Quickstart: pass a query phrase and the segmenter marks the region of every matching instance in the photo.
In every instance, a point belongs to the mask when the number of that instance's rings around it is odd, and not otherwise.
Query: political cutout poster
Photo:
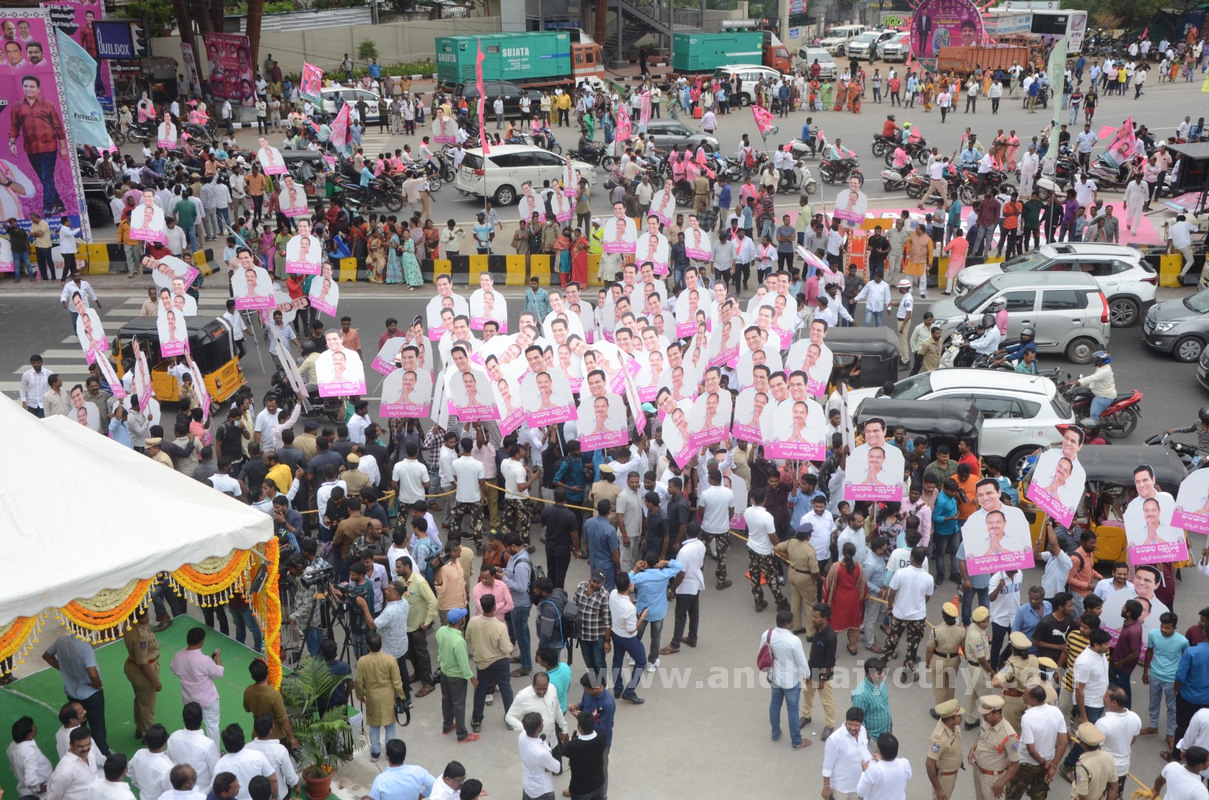
[[[188,289],[201,274],[197,268],[185,263],[182,259],[169,255],[157,259],[149,255],[143,257],[142,265],[146,268],[151,270],[151,277],[156,287],[172,289],[179,281],[183,283],[183,288]]]
[[[480,370],[472,368],[464,371],[457,368],[451,368],[445,372],[445,384],[451,413],[456,414],[459,421],[465,423],[499,419],[499,413],[488,376]]]
[[[684,229],[686,253],[690,259],[700,261],[712,261],[712,241],[710,233],[700,228],[695,215],[688,218],[688,228]]]
[[[535,374],[531,373],[526,374],[520,386],[522,403],[526,410],[528,425],[532,428],[542,427],[564,422],[577,416],[571,390],[567,377],[556,370],[547,370]]]
[[[693,406],[692,402],[685,400],[678,403],[671,401],[669,394],[667,402],[660,405],[660,409],[665,412],[663,423],[663,437],[668,449],[668,455],[682,468],[686,468],[692,462],[697,451],[691,444],[692,434],[690,427],[689,416]]]
[[[555,219],[561,224],[566,225],[571,222],[574,216],[574,203],[568,195],[556,185],[555,188],[543,191],[542,198],[555,215]]]
[[[1190,531],[1209,534],[1209,469],[1198,469],[1190,473],[1181,483],[1176,498],[1175,510],[1172,516],[1172,525]]]
[[[578,438],[584,450],[595,450],[623,446],[628,444],[629,440],[625,402],[622,398],[616,395],[608,395],[597,397],[586,395],[581,400],[577,411]]]
[[[904,457],[902,451],[885,439],[886,428],[884,420],[875,416],[865,420],[862,426],[864,442],[853,450],[848,459],[845,473],[844,500],[900,501],[902,497],[902,487],[904,472]],[[870,452],[876,447],[880,452],[870,457]]]
[[[637,235],[635,258],[635,262],[640,265],[651,262],[654,275],[665,276],[669,274],[670,256],[670,246],[666,237],[660,233],[653,233],[645,231]]]
[[[796,341],[791,347],[785,362],[790,368],[807,372],[807,390],[810,395],[816,397],[825,397],[834,363],[833,353],[824,342],[821,333],[816,338],[816,329],[820,329],[822,325],[812,325],[811,335],[810,339]]]
[[[665,227],[670,227],[673,223],[677,213],[674,192],[674,182],[670,179],[665,179],[664,186],[652,195],[650,206],[647,214],[658,218],[659,223]]]
[[[754,387],[749,387],[741,392],[735,402],[734,420],[732,426],[732,433],[735,438],[754,444],[765,444],[772,439],[775,414],[775,406],[769,409],[771,398],[769,394],[759,391]]]
[[[934,70],[941,48],[952,45],[969,47],[982,44],[984,32],[979,6],[972,0],[924,0],[915,10],[910,23],[911,58],[921,61],[926,68]]]
[[[454,119],[446,115],[443,110],[437,109],[431,124],[431,130],[433,141],[437,144],[452,145],[457,142],[458,125]]]
[[[157,294],[158,300],[157,315],[168,310],[175,310],[183,316],[188,317],[197,315],[197,300],[183,291],[183,279],[175,279],[172,288],[160,288]],[[180,292],[175,291],[178,285],[182,288]]]
[[[7,237],[0,238],[0,273],[11,273],[15,271],[11,244]],[[4,189],[0,189],[0,213],[6,214],[2,219],[8,219],[13,217],[5,210],[6,198],[9,196]],[[27,191],[32,191],[32,183],[29,187],[25,187]]]
[[[257,159],[261,166],[263,172],[268,175],[284,175],[287,170],[280,152],[278,148],[272,146],[262,135],[258,140]]]
[[[105,12],[103,4],[94,0],[90,2],[74,0],[57,0],[40,4],[49,12],[51,25],[66,34],[88,54],[97,64],[97,71],[93,83],[95,96],[105,111],[114,111],[113,84],[108,62],[99,51],[93,23],[103,21]],[[34,39],[32,28],[23,29],[22,24],[18,21],[16,39],[26,44],[28,61],[28,44],[39,40]],[[10,38],[6,29],[4,39]],[[196,94],[201,95],[200,89]]]
[[[87,215],[81,216],[83,193],[74,141],[66,121],[69,117],[58,73],[59,50],[48,11],[35,9],[12,9],[0,13],[0,27],[4,32],[4,69],[0,69],[0,123],[9,133],[10,146],[0,160],[0,178],[13,184],[0,190],[0,204],[5,206],[5,213],[18,220],[23,228],[28,229],[30,213],[38,213],[47,221],[53,232],[57,231],[62,217],[67,216],[73,228],[81,229],[81,239],[88,240],[90,230]]]
[[[428,334],[430,341],[439,341],[447,330],[442,318],[442,310],[447,309],[452,311],[453,316],[464,315],[469,316],[469,307],[466,299],[452,290],[452,284],[448,276],[442,275],[435,279],[437,294],[427,303],[425,317],[428,327]]]
[[[95,431],[99,431],[99,412],[94,404],[86,401],[84,394],[84,389],[79,385],[71,387],[69,395],[71,407],[68,411],[67,416],[82,425]]]
[[[480,288],[472,293],[469,301],[470,321],[470,327],[476,331],[482,331],[486,322],[490,320],[498,323],[498,334],[508,334],[507,300],[501,293],[494,291],[493,281],[489,275],[485,274],[480,277]]]
[[[640,369],[634,378],[634,382],[640,403],[646,403],[654,401],[660,388],[670,385],[673,371],[667,368],[665,355],[663,350],[656,350],[645,353],[639,361]]]
[[[133,338],[131,344],[134,361],[131,379],[132,394],[137,395],[139,402],[139,410],[146,414],[149,407],[154,398],[154,394],[151,373],[146,352],[137,338]]]
[[[331,272],[330,264],[324,264],[322,274],[311,281],[308,297],[311,307],[316,309],[328,316],[337,317],[340,288],[338,283],[334,281]]]
[[[299,83],[299,96],[303,99],[318,105],[322,103],[321,90],[324,71],[317,66],[304,62]]]
[[[764,444],[767,457],[803,460],[821,460],[825,458],[825,412],[821,406],[806,399],[796,400],[791,398],[779,403],[772,422],[772,439]],[[875,451],[866,456],[867,473],[852,472],[853,458],[849,458],[849,475],[868,475],[864,480],[874,488],[881,489],[882,485],[891,483],[893,473],[881,470],[886,458]],[[896,486],[901,488],[902,470],[900,466]]]
[[[967,564],[970,574],[989,574],[997,571],[1032,568],[1034,562],[1031,535],[1028,520],[1020,509],[1003,503],[998,481],[984,477],[976,485],[974,498],[978,506],[962,528],[962,535],[966,545]]]
[[[140,242],[151,242],[164,243],[166,239],[166,224],[164,212],[155,202],[154,192],[147,190],[143,190],[142,203],[130,211],[130,238]]]
[[[531,222],[534,214],[538,216],[538,224],[544,225],[546,218],[546,210],[542,196],[537,193],[529,181],[524,181],[521,185],[522,193],[518,200],[517,212],[519,221]]]
[[[365,373],[362,361],[358,354],[337,342],[338,349],[331,349],[332,338],[328,337],[329,349],[319,355],[315,365],[319,393],[321,397],[338,397],[359,396],[367,393]]]
[[[399,369],[387,375],[382,385],[379,416],[383,418],[420,418],[428,416],[432,399],[433,379],[425,370],[403,370]]]
[[[499,414],[498,426],[502,437],[506,436],[521,427],[527,419],[527,412],[521,401],[521,392],[519,383],[502,376],[493,379],[492,387]]]
[[[203,38],[206,49],[210,93],[215,97],[247,107],[255,106],[254,67],[251,60],[249,38],[244,35],[220,33],[204,33]]]
[[[1188,557],[1188,549],[1183,530],[1173,524],[1176,502],[1175,498],[1167,492],[1156,492],[1153,496],[1133,498],[1124,512],[1124,525],[1126,534],[1128,559],[1132,565],[1185,561]]]
[[[97,358],[98,353],[104,354],[108,349],[108,343],[101,320],[95,309],[88,308],[84,313],[76,315],[76,336],[85,355],[87,363],[92,364]]]
[[[287,173],[281,179],[278,195],[278,204],[282,214],[296,220],[298,224],[310,216],[311,211],[305,189],[295,181],[294,177]]]
[[[325,263],[322,242],[316,237],[310,234],[310,227],[309,222],[303,220],[298,223],[299,233],[291,238],[286,245],[286,270],[287,274],[319,275]]]
[[[676,338],[690,338],[699,334],[703,329],[708,333],[711,327],[714,316],[711,301],[709,296],[704,288],[686,289],[680,292],[675,301]]]
[[[707,367],[737,367],[741,337],[741,319],[731,319],[722,323],[715,328],[710,337],[709,356]]]
[[[614,215],[604,220],[602,225],[603,235],[602,244],[604,254],[632,254],[636,251],[637,241],[637,228],[634,221],[624,215],[624,210],[616,209]]]
[[[848,187],[839,191],[836,196],[832,214],[834,218],[840,220],[847,227],[859,226],[864,220],[868,207],[868,196],[861,190],[861,181],[854,177],[849,180]]]
[[[696,449],[720,443],[729,438],[732,403],[729,391],[707,391],[697,397],[693,403],[689,418],[689,422],[692,432],[689,441],[690,446]]]
[[[163,119],[157,127],[157,144],[160,148],[169,149],[176,149],[179,144],[179,130],[168,114],[165,114]]]
[[[203,93],[196,56],[190,43],[181,41],[182,66],[188,88],[194,97],[201,97]]]
[[[157,331],[159,335],[159,342],[160,352],[163,357],[182,355],[190,350],[186,318],[183,315],[174,310],[165,310],[157,316]]]
[[[256,310],[272,308],[275,304],[272,281],[268,273],[263,267],[256,266],[235,269],[231,278],[232,290],[237,310]]]
[[[1170,610],[1163,601],[1157,597],[1156,592],[1164,579],[1161,567],[1147,564],[1139,566],[1134,571],[1132,588],[1126,587],[1110,594],[1099,612],[1102,628],[1112,634],[1114,644],[1124,624],[1122,609],[1128,600],[1137,600],[1141,606],[1140,620],[1142,624],[1141,649],[1145,651],[1149,633],[1160,628],[1160,617]]]
[[[1064,527],[1070,527],[1076,510],[1082,498],[1085,480],[1085,470],[1076,458],[1067,457],[1063,449],[1054,449],[1044,452],[1038,459],[1030,484],[1026,493],[1026,498]]]
[[[394,336],[385,341],[371,362],[372,369],[384,376],[388,376],[401,367],[397,361],[403,347],[409,342],[402,336]],[[413,353],[413,361],[415,357]]]
[[[732,490],[734,496],[733,507],[735,512],[730,521],[729,528],[736,530],[746,530],[746,524],[744,513],[749,504],[749,487],[742,477],[728,469],[723,472],[722,481],[723,486]]]
[[[190,353],[186,353],[185,355],[195,391],[197,395],[198,406],[203,410],[203,424],[208,425],[210,420],[211,397],[206,386],[204,376],[199,366],[193,360]]]
[[[274,285],[273,292],[274,305],[270,308],[259,309],[259,314],[262,324],[267,325],[271,324],[274,312],[278,311],[282,313],[282,324],[292,325],[296,317],[298,311],[303,310],[309,307],[309,299],[305,296],[295,299],[290,297],[286,290]]]

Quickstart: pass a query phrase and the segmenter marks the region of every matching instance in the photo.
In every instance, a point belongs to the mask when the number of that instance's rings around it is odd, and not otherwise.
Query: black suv
[[[530,113],[535,115],[539,112],[541,93],[533,90],[528,90],[508,81],[488,80],[483,82],[486,98],[484,113],[488,120],[494,119],[493,102],[498,95],[503,97],[505,118],[516,118],[521,116],[520,103],[521,96],[528,96],[531,104]],[[453,85],[451,91],[455,96],[464,97],[471,109],[472,116],[478,99],[478,89],[474,83]]]

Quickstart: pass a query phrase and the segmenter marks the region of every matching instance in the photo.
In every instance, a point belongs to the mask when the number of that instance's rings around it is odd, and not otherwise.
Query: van
[[[730,105],[749,106],[752,101],[752,88],[761,80],[771,80],[775,81],[781,79],[781,74],[778,70],[760,65],[724,65],[716,68],[714,74],[715,78],[730,82],[735,89],[730,101]],[[734,78],[738,78],[738,84],[736,88]]]
[[[848,42],[866,32],[867,28],[862,24],[836,26],[827,31],[827,36],[820,41],[819,46],[823,47],[836,56],[845,56]]]
[[[832,56],[826,49],[819,47],[801,47],[799,51],[796,67],[801,74],[809,76],[812,64],[817,60],[820,66],[819,78],[823,80],[832,80],[838,76],[838,67]]]
[[[334,86],[320,89],[322,112],[335,116],[343,103],[350,103],[354,105],[363,100],[367,107],[366,119],[362,120],[363,123],[378,122],[380,112],[388,111],[391,101],[390,99],[383,100],[374,92],[359,88]],[[385,107],[380,110],[380,104]]]
[[[936,325],[941,327],[943,337],[947,338],[965,321],[979,319],[995,300],[1004,300],[1009,317],[1008,339],[1019,339],[1021,328],[1034,327],[1038,353],[1061,354],[1076,365],[1090,363],[1094,352],[1109,346],[1111,328],[1108,302],[1093,276],[1082,272],[1059,272],[1046,275],[1044,281],[1028,271],[993,275],[966,294],[955,299],[945,298],[931,306]]]

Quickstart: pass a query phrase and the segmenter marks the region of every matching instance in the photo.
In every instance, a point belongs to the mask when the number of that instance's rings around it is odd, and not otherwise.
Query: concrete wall
[[[299,31],[263,31],[260,44],[261,60],[266,53],[272,53],[285,72],[299,74],[305,61],[330,70],[335,68],[347,52],[355,59],[358,45],[367,38],[376,42],[382,64],[431,59],[435,57],[434,39],[441,36],[495,33],[500,31],[500,17],[474,17],[472,18],[336,27]],[[153,54],[180,60],[180,42],[177,37],[153,39]],[[203,72],[208,68],[202,63]]]

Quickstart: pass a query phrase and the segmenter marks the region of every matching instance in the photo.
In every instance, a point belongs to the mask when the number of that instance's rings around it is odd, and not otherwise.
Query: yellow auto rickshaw
[[[187,322],[190,356],[203,375],[207,391],[214,402],[224,403],[246,382],[234,346],[233,335],[227,323],[221,317],[204,321],[193,318]],[[161,402],[177,402],[179,398],[179,383],[167,370],[176,363],[175,357],[163,357],[160,352],[157,319],[153,317],[139,317],[124,325],[112,342],[111,352],[123,374],[134,362],[132,341],[137,338],[141,350],[145,353],[151,369],[154,397]]]

